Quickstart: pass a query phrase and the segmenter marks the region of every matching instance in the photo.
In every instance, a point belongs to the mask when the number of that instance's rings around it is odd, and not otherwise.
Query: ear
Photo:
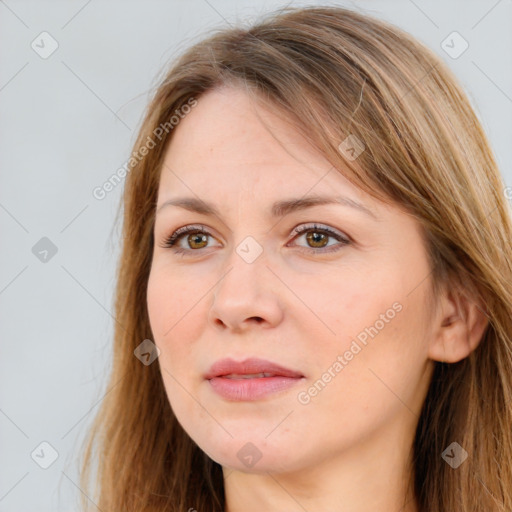
[[[433,319],[435,323],[432,337],[429,347],[429,356],[432,360],[450,363],[455,363],[465,358],[479,345],[488,324],[488,317],[482,305],[455,290],[445,291],[441,297],[437,314]]]

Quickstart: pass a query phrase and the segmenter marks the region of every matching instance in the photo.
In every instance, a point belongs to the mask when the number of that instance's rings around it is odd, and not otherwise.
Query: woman
[[[102,511],[224,511],[343,510],[422,511],[509,511],[512,506],[511,434],[512,363],[511,222],[500,174],[483,130],[457,80],[436,56],[409,35],[386,23],[340,7],[312,7],[279,11],[249,29],[225,29],[190,48],[168,72],[148,108],[134,150],[139,155],[126,178],[123,239],[116,298],[117,327],[110,389],[96,418],[85,453],[82,487],[88,489],[93,454],[98,461],[98,490],[87,492]]]

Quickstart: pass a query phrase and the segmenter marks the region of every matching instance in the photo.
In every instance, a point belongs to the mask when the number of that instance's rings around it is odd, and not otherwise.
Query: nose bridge
[[[214,321],[221,321],[225,325],[235,329],[240,328],[246,320],[253,319],[264,320],[273,324],[280,316],[280,308],[275,286],[267,280],[273,275],[266,266],[268,262],[267,253],[263,250],[263,246],[252,236],[247,236],[234,246],[225,261],[221,278],[214,289],[210,315]]]
[[[217,287],[216,292],[223,291],[219,288],[230,288],[234,284],[237,294],[249,294],[255,297],[259,292],[259,287],[262,283],[262,278],[265,273],[270,271],[266,268],[268,251],[264,251],[263,245],[256,240],[254,236],[248,235],[235,245],[225,263],[225,271],[224,276]],[[228,293],[234,293],[231,288]]]

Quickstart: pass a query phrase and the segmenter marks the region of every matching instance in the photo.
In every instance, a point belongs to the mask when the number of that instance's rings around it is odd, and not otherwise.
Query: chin
[[[299,469],[300,463],[290,457],[291,453],[296,456],[294,447],[283,444],[277,436],[273,441],[265,440],[268,430],[265,434],[254,436],[241,435],[213,444],[211,438],[205,443],[196,442],[201,449],[213,460],[225,468],[246,473],[258,474],[287,472]]]

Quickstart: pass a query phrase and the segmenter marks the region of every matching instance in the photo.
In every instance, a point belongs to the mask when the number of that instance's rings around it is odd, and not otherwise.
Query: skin
[[[179,422],[198,446],[223,467],[228,512],[301,510],[386,511],[417,511],[416,503],[406,484],[411,475],[410,452],[418,419],[432,373],[434,360],[455,361],[465,357],[476,345],[485,325],[476,308],[447,294],[439,297],[435,314],[426,307],[430,291],[430,269],[418,221],[397,206],[384,205],[355,187],[301,136],[289,122],[236,88],[225,87],[203,94],[195,107],[174,130],[161,174],[154,231],[155,244],[147,292],[147,305],[167,396]],[[260,357],[301,372],[305,377],[294,387],[255,401],[235,402],[220,397],[203,377],[213,362],[224,357]],[[378,219],[351,207],[336,204],[315,206],[274,219],[268,215],[273,201],[314,195],[332,195],[333,191],[365,204]],[[355,356],[336,374],[332,364],[350,348],[352,341],[396,304],[402,307]],[[346,246],[330,235],[320,245],[292,232],[293,228],[313,223],[332,228],[352,241]],[[160,207],[167,199],[190,195],[215,204],[221,216],[203,215],[175,206]],[[200,224],[210,233],[203,244],[193,236],[182,236],[178,246],[189,251],[185,257],[164,246],[165,239],[181,226]],[[235,250],[250,235],[264,251],[250,264]],[[298,400],[298,393],[307,391],[330,368],[335,375],[306,405]],[[251,468],[236,455],[250,441],[262,456]],[[462,321],[462,312],[468,313],[469,324]]]

